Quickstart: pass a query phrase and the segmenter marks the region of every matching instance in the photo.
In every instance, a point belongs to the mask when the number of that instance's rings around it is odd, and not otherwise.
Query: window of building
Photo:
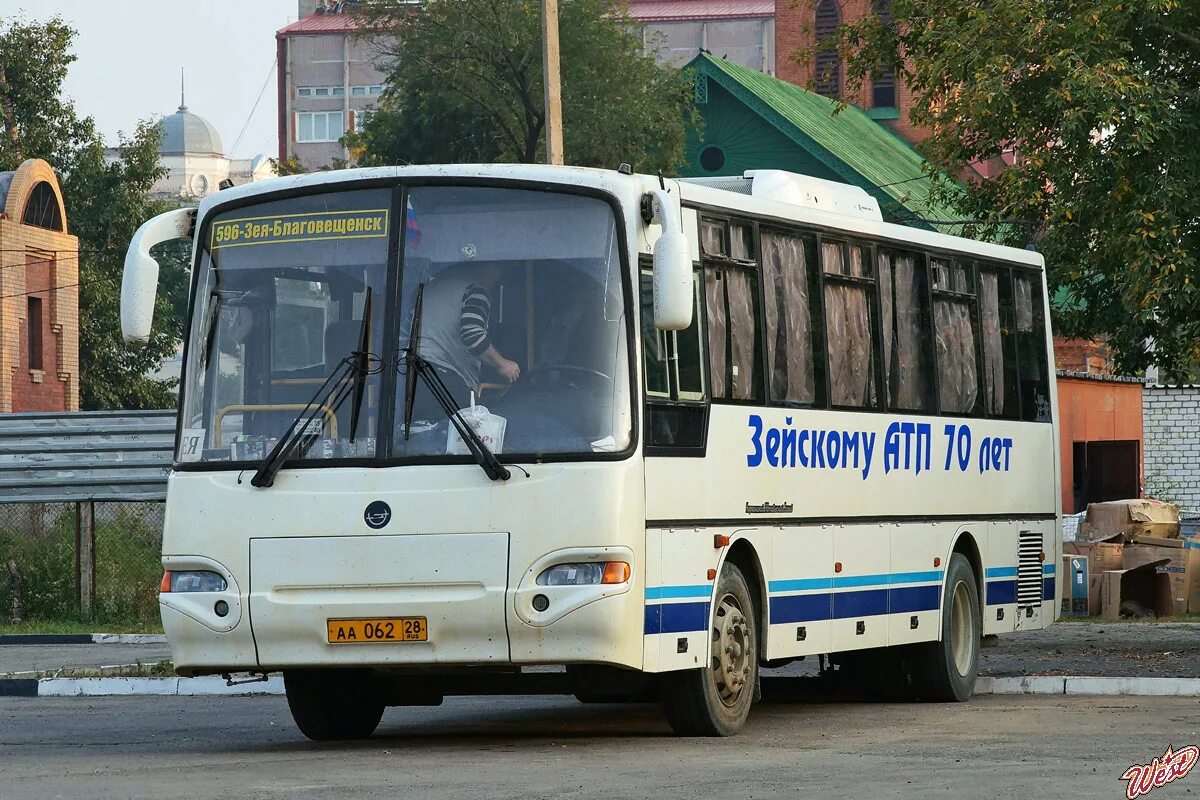
[[[369,109],[364,109],[353,112],[354,131],[357,133],[362,133],[376,111]]]
[[[839,97],[841,90],[841,61],[836,47],[830,40],[840,22],[840,14],[835,0],[820,0],[816,8],[814,31],[818,47],[815,60],[815,84],[818,93],[828,97]]]
[[[872,82],[872,108],[895,108],[897,104],[896,95],[896,72],[893,66],[884,66],[878,70]],[[874,12],[885,25],[893,19],[891,0],[874,0],[873,5]]]
[[[383,89],[383,85],[361,85],[352,87],[351,92],[352,96],[377,96],[382,94]]]
[[[35,185],[28,198],[22,217],[22,222],[27,225],[60,231],[64,229],[58,197],[51,185],[45,181],[40,181]]]
[[[30,296],[27,299],[27,344],[28,368],[32,370],[43,370],[43,307],[41,298]]]
[[[297,142],[337,142],[344,133],[343,112],[339,111],[331,112],[301,112],[297,114]]]
[[[331,85],[329,86],[310,86],[297,88],[297,96],[302,97],[342,97],[345,93],[345,87],[338,85]]]
[[[831,404],[836,407],[875,407],[877,403],[874,345],[873,294],[876,288],[870,249],[861,245],[825,240],[821,244],[821,262],[824,275],[824,305]]]

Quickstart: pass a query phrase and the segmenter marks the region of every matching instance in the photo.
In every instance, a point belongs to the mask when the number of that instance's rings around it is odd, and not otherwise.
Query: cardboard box
[[[1127,542],[1136,534],[1168,538],[1175,538],[1180,536],[1180,520],[1177,506],[1158,501],[1143,499],[1134,499],[1088,504],[1086,520],[1080,527],[1079,537],[1085,539],[1105,538],[1114,534],[1121,534]]]
[[[1158,573],[1158,567],[1170,562],[1165,560],[1151,561],[1129,569],[1104,571],[1101,582],[1101,599],[1102,615],[1108,619],[1120,619],[1123,609],[1127,613],[1135,609],[1159,616],[1168,616],[1174,612],[1174,602],[1172,598],[1170,580],[1167,574]]]
[[[1086,555],[1063,555],[1062,560],[1061,606],[1062,616],[1086,616],[1091,613],[1089,603],[1089,584],[1088,559]]]
[[[1125,567],[1123,556],[1125,545],[1120,540],[1122,535],[1114,534],[1110,540],[1091,542],[1088,550],[1089,602],[1089,614],[1098,616],[1101,612],[1101,588],[1104,573],[1108,571],[1121,570]]]
[[[1191,553],[1196,551],[1184,547],[1185,540],[1142,536],[1137,536],[1133,543],[1124,548],[1123,559],[1123,567],[1128,568],[1137,567],[1150,562],[1164,562],[1158,569],[1159,573],[1167,575],[1170,581],[1171,595],[1174,606],[1173,614],[1178,615],[1187,613],[1197,570],[1191,566]]]

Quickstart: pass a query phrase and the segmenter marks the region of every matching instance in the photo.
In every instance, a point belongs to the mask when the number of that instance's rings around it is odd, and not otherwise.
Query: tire
[[[955,552],[949,560],[943,592],[941,641],[920,644],[914,648],[913,669],[912,676],[917,694],[921,700],[940,702],[963,702],[971,697],[977,676],[982,628],[982,620],[977,582],[967,557]]]
[[[371,736],[381,719],[385,706],[382,696],[375,689],[369,672],[361,670],[299,670],[284,672],[284,678],[287,701],[296,725],[307,738],[316,741],[329,741],[362,739]]]
[[[731,736],[743,727],[755,698],[758,682],[759,632],[754,603],[744,576],[736,565],[726,564],[717,585],[716,600],[711,617],[711,652],[708,666],[699,669],[668,673],[662,676],[662,698],[665,714],[674,732],[681,736]]]

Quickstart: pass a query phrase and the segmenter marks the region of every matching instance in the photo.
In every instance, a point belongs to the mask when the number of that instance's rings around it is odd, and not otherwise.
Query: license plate
[[[422,642],[428,640],[428,625],[425,617],[395,617],[389,618],[334,619],[327,620],[327,641],[333,644]]]

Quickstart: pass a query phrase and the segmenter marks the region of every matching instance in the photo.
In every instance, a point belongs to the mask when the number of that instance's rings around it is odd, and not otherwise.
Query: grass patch
[[[0,623],[0,634],[50,634],[103,633],[145,634],[163,634],[163,629],[160,620],[151,621],[133,618],[124,619],[86,620],[74,618],[64,619],[36,619],[26,620],[16,624],[10,623]]]
[[[102,668],[66,668],[58,670],[40,672],[30,676],[36,678],[89,678],[112,677],[137,678],[154,678],[175,677],[173,663],[165,660],[151,664],[138,664],[129,666]]]

